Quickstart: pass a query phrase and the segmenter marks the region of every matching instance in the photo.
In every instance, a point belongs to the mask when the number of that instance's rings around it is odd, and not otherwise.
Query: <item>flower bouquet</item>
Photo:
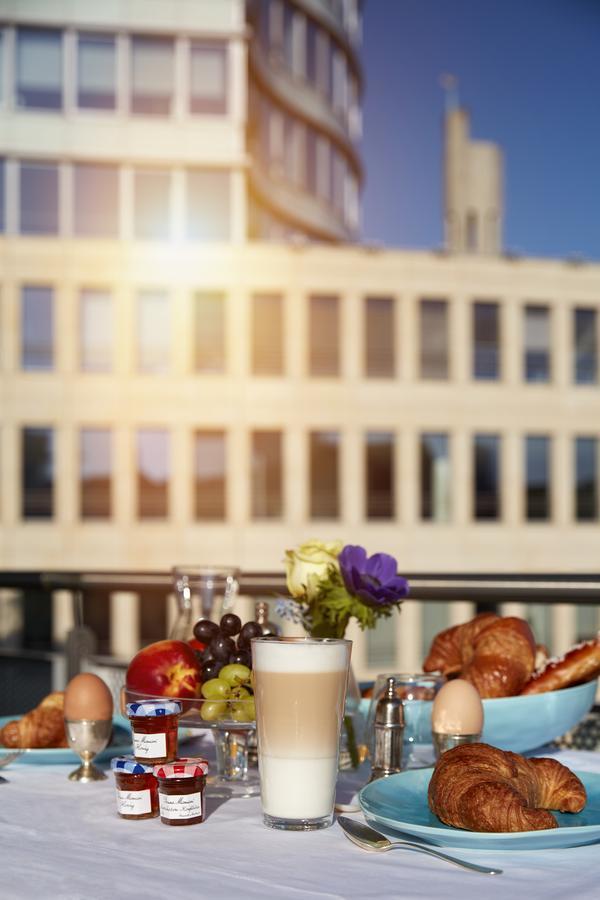
[[[292,599],[280,601],[278,611],[280,615],[302,623],[309,634],[315,637],[343,638],[350,619],[354,617],[362,630],[374,627],[378,619],[390,617],[409,593],[408,581],[397,574],[397,562],[393,556],[383,553],[377,553],[369,557],[363,546],[345,545],[340,541],[325,543],[312,539],[294,550],[286,550],[285,561],[287,586]]]

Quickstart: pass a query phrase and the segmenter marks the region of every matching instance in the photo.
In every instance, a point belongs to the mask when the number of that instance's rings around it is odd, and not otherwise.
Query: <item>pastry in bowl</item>
[[[9,721],[0,731],[0,745],[9,748],[27,748],[31,749],[54,748],[66,748],[68,744],[66,739],[64,723],[64,693],[56,691],[46,696],[35,709],[25,714],[19,719]]]
[[[577,776],[556,760],[548,758],[528,758],[482,743],[472,743],[458,746],[442,754],[434,769],[428,791],[428,802],[431,810],[444,824],[475,832],[521,832],[557,828],[559,824],[550,810],[574,813],[580,812],[587,802],[585,788]]]

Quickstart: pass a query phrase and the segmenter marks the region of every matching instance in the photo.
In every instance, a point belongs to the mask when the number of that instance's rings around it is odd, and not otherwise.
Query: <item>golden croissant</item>
[[[534,669],[536,652],[535,640],[527,621],[516,617],[500,617],[491,613],[484,613],[464,624],[447,629],[436,636],[423,666],[425,672],[438,671],[445,675],[459,675],[473,684],[483,698],[513,696],[519,693],[529,679]]]
[[[516,832],[556,828],[559,824],[549,810],[575,813],[582,810],[586,802],[585,788],[577,776],[556,760],[548,758],[528,759],[518,754],[502,750],[483,743],[461,745],[443,753],[436,765],[428,789],[429,808],[444,824],[476,832]]]
[[[63,706],[64,702],[64,692],[55,692],[46,696],[35,709],[25,714],[19,719],[8,722],[0,732],[0,744],[10,748],[55,748],[68,746],[65,735]]]

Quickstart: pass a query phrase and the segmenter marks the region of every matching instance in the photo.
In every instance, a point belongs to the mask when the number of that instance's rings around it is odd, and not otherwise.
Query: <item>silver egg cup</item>
[[[440,732],[432,732],[433,743],[436,760],[438,760],[443,753],[460,745],[471,743],[478,743],[481,739],[481,732],[474,734],[448,734]]]
[[[68,775],[69,780],[82,782],[84,783],[103,780],[107,778],[106,774],[92,764],[93,758],[105,748],[110,740],[112,729],[112,719],[102,720],[71,720],[65,719],[65,730],[69,746],[82,759],[82,765]]]

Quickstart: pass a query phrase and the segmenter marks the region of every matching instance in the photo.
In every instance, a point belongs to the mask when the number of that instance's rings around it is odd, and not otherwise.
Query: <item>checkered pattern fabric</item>
[[[176,701],[166,700],[148,700],[140,702],[131,702],[126,705],[127,716],[151,717],[171,715],[181,713],[182,707],[180,703]]]

